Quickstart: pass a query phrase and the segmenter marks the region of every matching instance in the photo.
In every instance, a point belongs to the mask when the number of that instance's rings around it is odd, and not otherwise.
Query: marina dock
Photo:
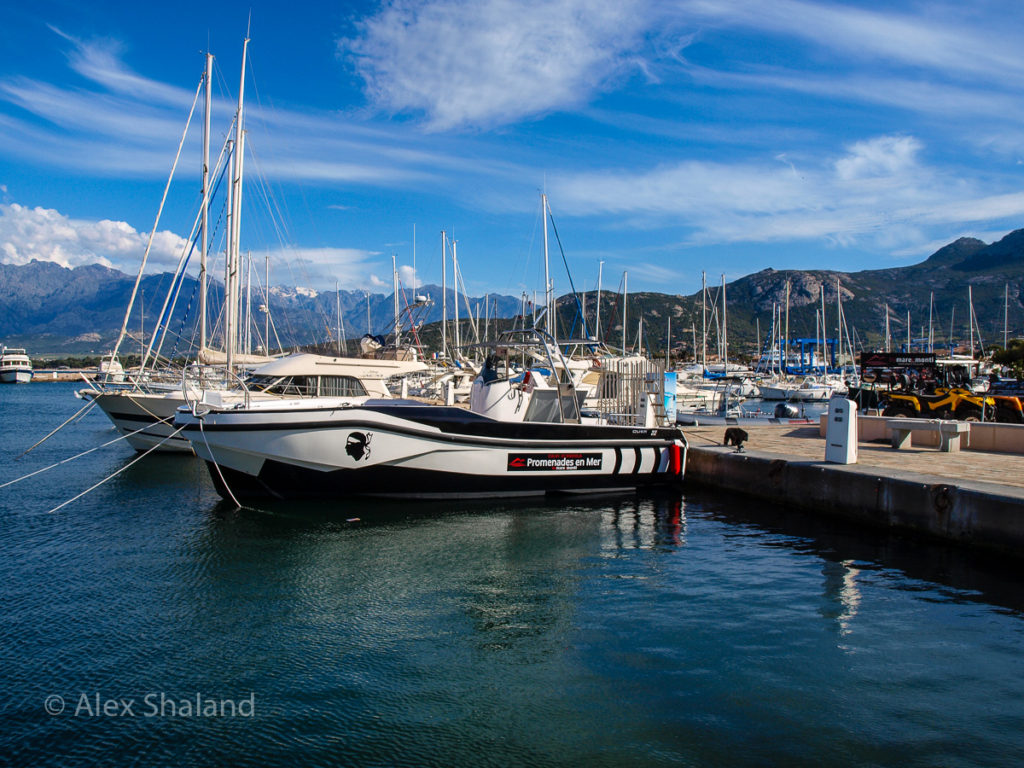
[[[825,463],[825,439],[818,424],[743,426],[750,438],[741,451],[722,445],[725,426],[683,427],[690,446],[686,465],[686,482],[736,491],[776,503],[861,522],[876,527],[900,529],[963,544],[1024,556],[1024,454],[973,450],[950,453],[915,444],[897,451],[885,440],[859,440],[857,464]]]
[[[97,371],[95,367],[83,369],[35,369],[33,376],[32,381],[36,383],[47,382],[65,382],[69,381],[80,382],[88,380],[95,380],[97,377]]]

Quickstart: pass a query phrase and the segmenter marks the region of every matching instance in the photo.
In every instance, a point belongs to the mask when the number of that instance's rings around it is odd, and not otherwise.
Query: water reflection
[[[840,635],[847,635],[851,630],[852,621],[856,617],[861,601],[861,595],[857,579],[860,572],[850,560],[840,561],[825,560],[822,567],[825,603],[820,612],[823,617],[835,621]]]
[[[831,614],[856,616],[858,583],[867,571],[875,575],[896,571],[911,581],[936,586],[943,591],[943,597],[954,602],[978,602],[989,603],[1017,614],[1024,614],[1024,592],[1019,589],[1020,559],[982,550],[974,550],[916,536],[867,527],[825,515],[780,505],[751,501],[750,497],[719,491],[687,490],[686,504],[730,526],[749,527],[774,536],[763,541],[764,545],[796,550],[823,559],[824,594],[836,607]]]
[[[674,548],[685,544],[685,518],[682,499],[676,496],[658,496],[643,499],[635,498],[609,505],[604,515],[605,526],[612,535],[607,541],[614,549],[633,549]]]

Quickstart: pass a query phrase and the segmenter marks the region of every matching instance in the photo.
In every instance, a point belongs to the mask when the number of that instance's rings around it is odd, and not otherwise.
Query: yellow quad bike
[[[962,387],[936,387],[933,394],[928,394],[909,392],[889,392],[885,394],[882,415],[890,417],[911,417],[949,419],[956,419],[964,421],[995,421],[995,400],[991,397],[981,396]]]

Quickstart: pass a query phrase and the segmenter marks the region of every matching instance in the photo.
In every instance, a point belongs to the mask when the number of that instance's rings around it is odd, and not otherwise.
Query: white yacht
[[[224,381],[224,369],[218,366],[191,366],[177,384],[160,391],[152,384],[144,391],[135,387],[115,388],[111,387],[81,389],[78,394],[81,398],[95,401],[134,448],[141,451],[156,447],[163,451],[191,452],[192,447],[183,436],[175,435],[173,424],[175,413],[180,406],[199,401],[224,407],[255,401],[318,397],[349,397],[386,399],[392,397],[386,382],[426,370],[423,361],[383,360],[323,356],[299,352],[256,367],[242,386],[231,387]]]
[[[31,361],[24,348],[9,348],[4,346],[0,348],[0,383],[27,383],[32,380],[33,372]]]

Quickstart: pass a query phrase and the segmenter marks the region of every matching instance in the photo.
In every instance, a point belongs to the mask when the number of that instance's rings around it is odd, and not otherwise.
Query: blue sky
[[[97,261],[135,273],[209,49],[215,56],[214,146],[227,131],[238,82],[241,47],[251,9],[246,210],[242,245],[261,261],[270,252],[274,284],[388,291],[393,253],[410,283],[415,227],[417,280],[440,283],[440,230],[457,239],[460,269],[470,293],[544,291],[539,193],[546,190],[576,287],[593,290],[602,260],[605,289],[615,290],[628,270],[630,290],[693,293],[705,269],[712,283],[768,268],[860,270],[913,264],[961,235],[993,241],[1024,224],[1024,8],[1017,0],[962,2],[827,2],[815,0],[458,0],[332,3],[89,3],[44,1],[0,6],[0,262],[50,259],[71,266]],[[200,120],[197,115],[152,250],[154,270],[176,263],[197,206]],[[552,233],[552,272],[556,294],[570,290]]]

